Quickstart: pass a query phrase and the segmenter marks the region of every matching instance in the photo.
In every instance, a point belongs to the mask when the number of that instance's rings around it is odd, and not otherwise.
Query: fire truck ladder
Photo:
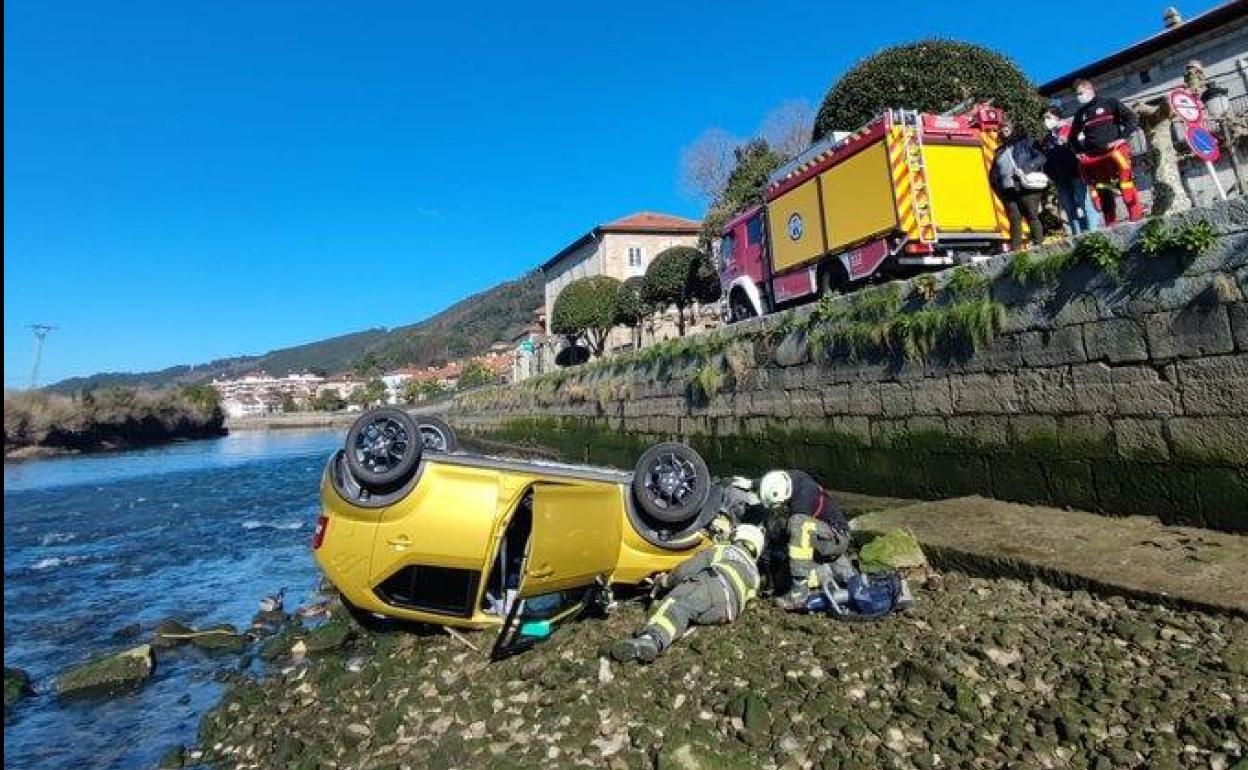
[[[933,208],[924,159],[922,138],[923,134],[921,113],[914,110],[894,110],[893,120],[901,126],[904,145],[904,157],[911,179],[910,194],[912,210],[914,212],[919,241],[928,244],[936,243],[937,237]]]

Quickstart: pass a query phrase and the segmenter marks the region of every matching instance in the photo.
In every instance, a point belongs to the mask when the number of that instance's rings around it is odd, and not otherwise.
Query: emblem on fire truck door
[[[791,239],[795,241],[800,240],[804,231],[804,224],[800,213],[794,213],[789,217],[787,225],[788,234]]]

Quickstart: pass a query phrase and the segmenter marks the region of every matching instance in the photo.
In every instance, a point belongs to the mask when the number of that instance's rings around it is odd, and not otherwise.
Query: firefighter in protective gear
[[[1097,96],[1094,86],[1088,80],[1080,79],[1075,84],[1077,99],[1080,105],[1073,118],[1070,130],[1069,141],[1079,160],[1080,172],[1087,184],[1095,190],[1095,198],[1105,222],[1111,225],[1117,221],[1115,187],[1120,192],[1130,220],[1137,221],[1143,218],[1143,210],[1134,181],[1129,137],[1138,127],[1138,119],[1133,111],[1117,99]]]
[[[776,601],[785,610],[803,610],[810,591],[818,588],[818,578],[815,572],[816,561],[828,563],[835,574],[847,576],[852,575],[853,567],[847,555],[850,539],[848,521],[839,505],[808,473],[798,470],[772,470],[760,479],[759,492],[764,504],[773,509],[787,506],[789,515],[787,520],[790,591]]]
[[[764,547],[764,534],[758,526],[744,524],[736,527],[729,543],[716,545],[701,551],[669,573],[661,574],[655,581],[655,592],[667,592],[638,635],[615,644],[610,653],[617,660],[651,662],[685,633],[691,624],[709,625],[732,623],[758,591],[760,582],[757,560]]]

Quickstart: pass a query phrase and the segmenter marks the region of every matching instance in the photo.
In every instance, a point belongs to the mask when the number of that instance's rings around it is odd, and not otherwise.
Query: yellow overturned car
[[[692,448],[678,443],[660,443],[644,452],[633,472],[495,457],[458,451],[455,433],[439,418],[413,416],[398,408],[382,407],[363,413],[349,429],[344,447],[332,455],[323,474],[320,491],[322,507],[313,542],[316,560],[350,607],[403,620],[500,631],[493,651],[497,657],[531,645],[593,602],[608,597],[611,586],[634,585],[655,574],[672,569],[710,541],[706,528],[718,511],[707,465]]]

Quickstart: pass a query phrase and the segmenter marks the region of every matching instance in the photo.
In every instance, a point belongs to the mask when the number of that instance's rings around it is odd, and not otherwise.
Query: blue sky
[[[393,326],[418,320],[462,297],[532,268],[592,225],[644,208],[698,217],[703,205],[682,194],[677,178],[680,150],[710,125],[750,135],[769,110],[789,98],[818,103],[833,80],[856,60],[888,44],[941,35],[986,44],[1013,56],[1036,81],[1044,81],[1158,30],[1165,1],[1098,0],[1096,16],[1116,20],[1116,27],[1094,30],[1072,7],[1000,2],[871,4],[618,2],[557,4],[366,2],[46,2],[6,0],[4,33],[5,385],[25,385],[33,349],[26,323],[52,322],[42,381],[103,370],[140,370],[266,350],[375,326]],[[1217,3],[1183,2],[1189,17]]]

